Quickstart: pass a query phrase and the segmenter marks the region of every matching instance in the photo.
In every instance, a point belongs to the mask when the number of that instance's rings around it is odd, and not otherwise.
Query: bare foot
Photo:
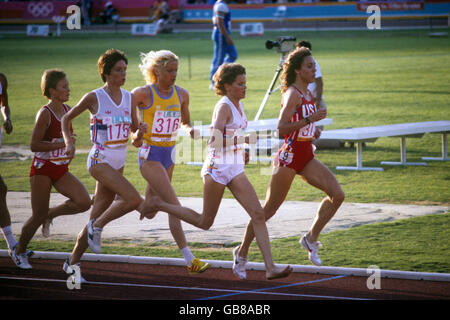
[[[271,280],[276,279],[287,277],[292,271],[292,269],[289,265],[282,269],[276,268],[274,271],[270,272],[266,272],[266,276],[267,280]]]
[[[140,220],[142,220],[145,218],[151,219],[155,217],[155,216],[159,210],[159,204],[160,204],[162,200],[156,195],[147,198],[143,201],[137,210],[140,214]]]

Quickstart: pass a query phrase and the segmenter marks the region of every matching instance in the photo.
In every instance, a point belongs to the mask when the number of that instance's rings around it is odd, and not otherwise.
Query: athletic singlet
[[[95,145],[99,145],[105,148],[125,148],[128,142],[131,123],[131,93],[121,88],[122,98],[121,102],[118,106],[103,88],[100,88],[94,91],[96,93],[98,104],[98,110],[96,114],[90,116],[90,130],[91,140]]]
[[[219,106],[224,103],[227,104],[232,112],[233,118],[231,123],[225,125],[225,128],[223,134],[223,139],[228,139],[236,137],[241,137],[244,135],[244,131],[247,127],[248,123],[243,108],[242,102],[239,102],[240,114],[239,112],[231,101],[227,96],[223,96],[216,105],[214,111],[211,126],[211,130],[214,126],[216,121],[216,111]],[[214,154],[215,159],[216,159],[215,163],[227,164],[235,164],[237,159],[238,163],[243,163],[244,149],[245,149],[243,144],[238,145],[233,145],[225,147],[224,149],[218,150],[211,148],[209,152]]]
[[[48,111],[50,115],[50,123],[47,129],[44,137],[42,141],[53,142],[62,142],[64,141],[61,128],[61,120],[54,113],[48,105],[46,105],[41,108]],[[47,160],[57,165],[66,165],[70,163],[71,159],[65,155],[65,147],[56,150],[41,152],[35,152],[35,158],[43,160]],[[70,107],[64,104],[63,105],[64,113],[67,113],[70,109]],[[71,124],[69,128],[71,135],[73,132]]]
[[[167,147],[171,147],[175,145],[177,136],[177,132],[179,128],[181,120],[181,98],[179,94],[178,88],[176,85],[172,86],[170,95],[166,97],[161,96],[157,89],[156,89],[153,84],[146,86],[150,90],[151,102],[147,107],[138,107],[140,112],[140,119],[148,125],[149,129],[143,136],[145,144],[152,146]]]
[[[294,86],[293,86],[299,93],[301,97],[301,100],[297,108],[291,118],[290,122],[296,122],[301,120],[309,116],[317,111],[315,104],[314,99],[311,93],[309,92],[311,99],[307,100],[306,98],[300,90]],[[311,121],[311,123],[291,133],[284,136],[286,144],[290,144],[294,141],[310,140],[314,137],[315,129],[315,123]]]

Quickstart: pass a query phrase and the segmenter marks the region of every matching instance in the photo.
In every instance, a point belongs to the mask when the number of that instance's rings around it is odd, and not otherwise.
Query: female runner
[[[212,132],[209,144],[210,148],[202,169],[202,175],[204,183],[203,202],[203,212],[200,214],[191,209],[163,201],[157,196],[150,198],[149,207],[166,212],[202,229],[207,230],[212,226],[226,187],[231,191],[234,196],[251,217],[258,244],[262,253],[266,268],[266,276],[269,280],[288,276],[292,270],[290,266],[283,268],[275,266],[271,252],[269,236],[264,218],[264,213],[256,194],[244,171],[244,143],[256,143],[256,136],[244,136],[243,132],[248,125],[241,100],[245,98],[246,88],[246,73],[244,67],[235,63],[222,65],[214,75],[216,93],[223,96],[216,105],[212,117]],[[143,214],[150,218],[152,214]]]
[[[318,250],[321,245],[317,238],[324,227],[334,215],[344,200],[345,196],[338,182],[333,174],[327,167],[314,157],[314,146],[311,141],[320,137],[321,130],[316,128],[314,123],[326,117],[326,109],[317,110],[312,94],[307,88],[308,84],[315,80],[315,63],[308,48],[296,48],[287,58],[283,66],[283,74],[281,80],[283,97],[281,110],[278,124],[279,136],[285,136],[285,141],[274,160],[274,167],[266,195],[264,209],[267,220],[274,215],[284,201],[290,189],[293,180],[297,174],[309,184],[321,190],[327,195],[320,204],[316,217],[309,231],[301,237],[300,244],[307,250],[309,260],[314,264],[320,266],[321,261],[318,255]],[[234,263],[233,270],[235,274],[242,278],[246,277],[245,267],[249,247],[254,237],[254,225],[249,221],[243,243],[234,249]]]
[[[139,113],[139,118],[147,124],[149,129],[142,139],[132,141],[135,146],[140,147],[139,156],[139,166],[142,176],[147,180],[146,197],[156,194],[168,203],[180,205],[174,189],[171,183],[175,162],[175,146],[178,128],[181,126],[194,139],[194,130],[190,123],[189,102],[189,92],[183,88],[175,85],[178,69],[179,59],[175,54],[167,50],[151,51],[146,54],[141,54],[141,62],[139,66],[147,85],[135,88],[131,91],[135,95]],[[180,220],[173,216],[169,215],[169,224],[170,230],[186,262],[189,273],[199,273],[204,271],[211,265],[195,258],[187,244]]]
[[[101,78],[105,84],[100,88],[86,94],[75,107],[63,117],[62,124],[67,156],[73,157],[75,150],[74,142],[70,138],[69,127],[73,119],[87,110],[90,112],[90,132],[93,145],[87,159],[87,168],[92,177],[97,180],[93,207],[91,211],[89,223],[80,233],[70,258],[65,262],[63,269],[67,272],[71,265],[78,265],[82,255],[89,246],[94,253],[101,253],[101,236],[102,228],[108,223],[134,210],[141,211],[144,205],[144,201],[136,189],[123,175],[130,130],[138,138],[144,134],[147,129],[146,125],[138,122],[135,99],[132,93],[121,88],[125,84],[128,59],[122,51],[114,49],[109,49],[98,59],[98,67]],[[117,194],[119,199],[114,201]]]
[[[41,108],[38,113],[32,135],[30,147],[35,154],[32,163],[30,173],[31,196],[32,216],[24,223],[18,245],[15,250],[11,250],[11,256],[18,267],[25,269],[33,268],[28,262],[26,248],[39,226],[43,225],[44,236],[48,236],[48,230],[50,223],[55,217],[63,215],[70,215],[86,211],[91,207],[91,199],[84,185],[73,175],[69,171],[68,167],[73,155],[65,155],[65,149],[66,145],[63,138],[61,127],[61,118],[69,112],[70,108],[64,103],[69,100],[69,83],[65,73],[61,70],[51,69],[44,72],[41,83],[43,95],[49,99],[49,103]],[[50,194],[52,186],[59,192],[70,199],[60,205],[49,209]],[[68,127],[68,140],[74,143],[75,139],[71,127]]]

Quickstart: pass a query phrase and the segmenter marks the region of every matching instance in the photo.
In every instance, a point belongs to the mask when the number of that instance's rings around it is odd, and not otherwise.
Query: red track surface
[[[68,277],[62,270],[63,260],[52,260],[30,259],[33,270],[22,270],[17,268],[9,258],[3,257],[0,261],[0,300],[20,299],[45,300],[61,299],[68,300],[76,299],[91,300],[95,299],[150,300],[195,300],[200,299],[215,300],[219,299],[242,300],[301,300],[305,299],[348,300],[358,299],[407,300],[450,299],[450,283],[446,282],[381,278],[381,289],[367,289],[367,277],[341,276],[317,274],[293,273],[287,278],[271,281],[265,280],[265,273],[260,271],[248,271],[248,280],[242,281],[234,277],[230,269],[211,268],[204,273],[195,275],[188,274],[186,268],[174,266],[95,262],[82,262],[82,275],[89,282],[81,285],[81,289],[68,289],[66,281]]]

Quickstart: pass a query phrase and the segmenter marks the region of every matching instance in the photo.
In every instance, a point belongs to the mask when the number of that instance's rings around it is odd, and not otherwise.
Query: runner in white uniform
[[[224,185],[228,185],[236,176],[244,172],[244,154],[245,150],[243,144],[235,144],[237,145],[228,146],[221,150],[220,149],[210,148],[201,172],[202,177],[209,174],[213,179],[213,180]],[[233,118],[231,123],[226,124],[224,133],[223,134],[225,139],[242,140],[244,131],[247,127],[247,120],[243,108],[242,102],[240,100],[239,103],[240,113],[227,96],[223,96],[216,105],[214,111],[212,119],[211,129],[214,128],[217,120],[218,107],[224,104],[229,106]]]
[[[123,175],[130,130],[134,132],[134,139],[140,139],[147,130],[147,125],[138,122],[135,98],[131,93],[121,88],[125,83],[128,60],[123,52],[114,49],[110,49],[101,55],[98,61],[99,72],[105,85],[101,88],[87,93],[62,119],[62,127],[66,148],[66,154],[73,157],[75,153],[75,147],[68,130],[70,122],[87,109],[91,115],[91,139],[94,144],[88,157],[87,165],[89,173],[96,181],[96,191],[88,225],[80,232],[71,256],[64,264],[63,269],[68,273],[74,269],[72,265],[78,265],[81,258],[88,246],[96,253],[101,252],[101,236],[102,228],[110,222],[134,210],[141,211],[144,204],[142,197],[130,182]],[[120,195],[118,199],[114,201],[116,195]]]
[[[94,91],[96,95],[98,103],[98,110],[96,114],[91,114],[90,119],[90,130],[91,140],[94,144],[89,154],[87,161],[88,171],[91,166],[100,163],[107,163],[113,168],[117,170],[124,167],[126,158],[126,151],[131,123],[131,93],[121,88],[122,98],[120,105],[116,104],[105,91],[102,87]]]
[[[166,212],[202,229],[207,230],[212,226],[220,205],[226,187],[230,190],[237,200],[247,212],[251,218],[257,241],[262,253],[266,268],[266,276],[269,280],[288,276],[292,270],[290,266],[284,268],[275,266],[271,252],[269,237],[264,217],[264,211],[250,182],[244,172],[244,143],[256,143],[256,136],[243,136],[243,130],[247,127],[247,123],[241,100],[246,96],[246,74],[244,66],[234,63],[221,65],[213,77],[215,84],[216,93],[224,97],[216,104],[212,119],[212,134],[209,143],[209,155],[205,162],[202,173],[204,183],[203,200],[203,210],[201,214],[180,205],[168,203],[156,196],[146,199],[148,205],[141,217],[152,218],[158,210]]]

